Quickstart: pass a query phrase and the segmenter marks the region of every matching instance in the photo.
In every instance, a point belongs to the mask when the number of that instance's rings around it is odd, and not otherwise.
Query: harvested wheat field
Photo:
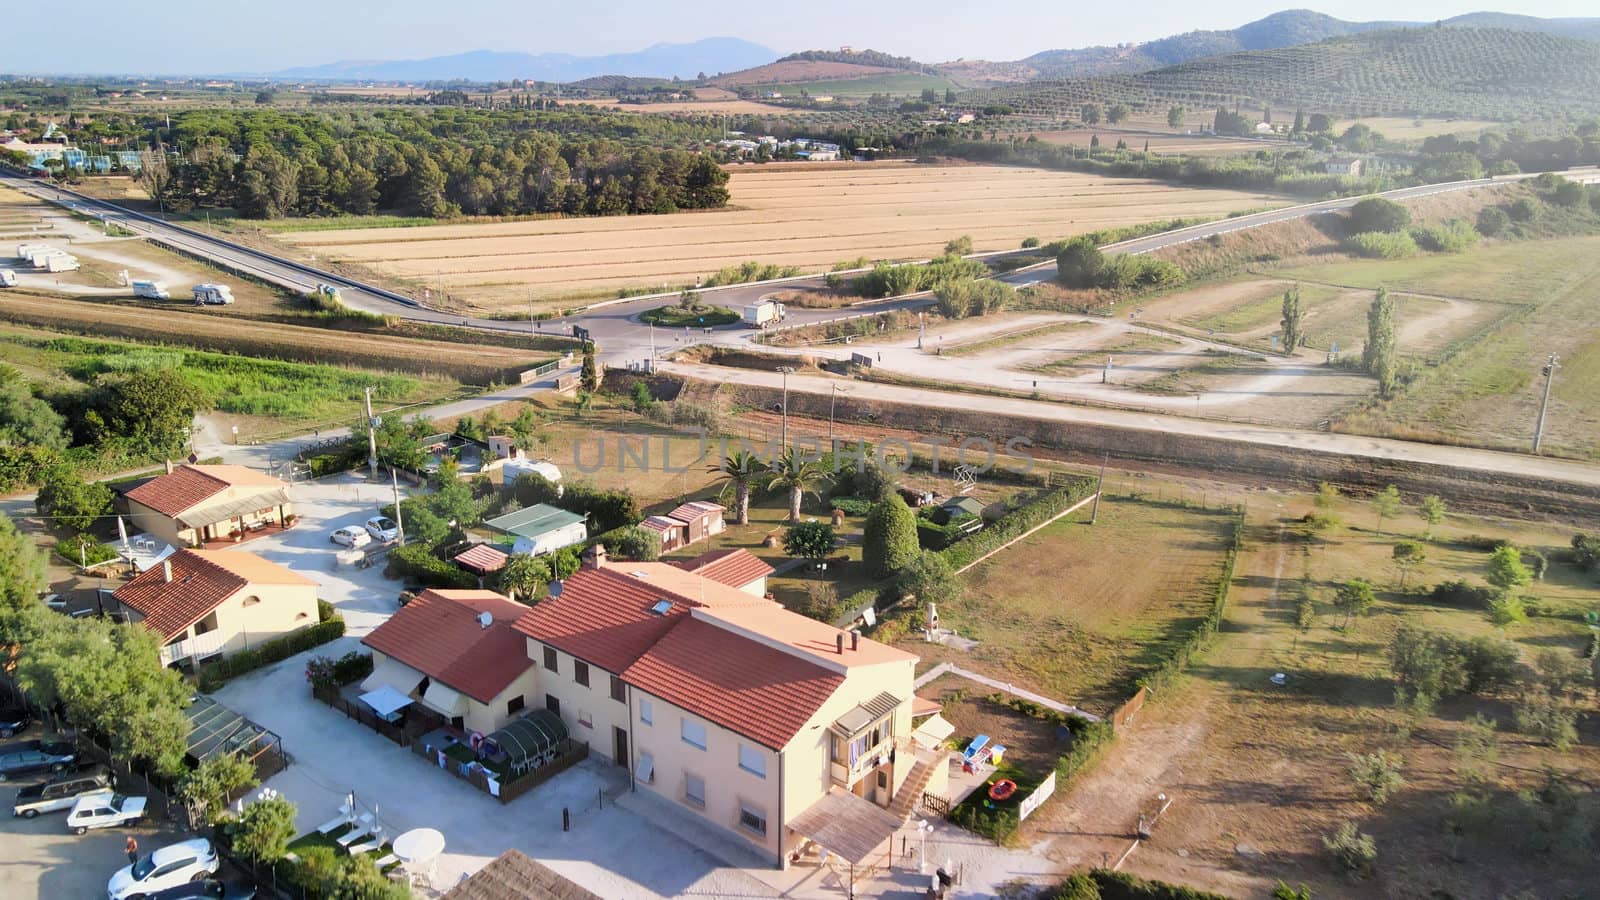
[[[526,309],[530,298],[600,298],[631,288],[689,285],[727,265],[752,260],[819,271],[862,255],[875,259],[918,259],[937,254],[952,236],[971,235],[976,250],[1012,249],[1030,235],[1045,241],[1086,231],[1173,217],[1220,216],[1230,211],[1284,202],[1282,198],[1256,192],[1176,187],[1152,181],[1023,168],[883,162],[871,163],[746,165],[734,169],[730,183],[733,204],[725,210],[655,216],[549,219],[517,222],[285,233],[281,238],[337,261],[354,263],[420,287],[428,287],[480,308]]]
[[[1150,152],[1159,154],[1228,155],[1266,150],[1270,151],[1282,149],[1281,143],[1276,146],[1266,141],[1188,134],[1153,134],[1146,132],[1129,132],[1088,129],[1034,132],[1030,135],[1050,144],[1090,147],[1093,137],[1098,137],[1102,148],[1108,150],[1115,148],[1119,140],[1126,142],[1128,148],[1137,151],[1148,145]]]

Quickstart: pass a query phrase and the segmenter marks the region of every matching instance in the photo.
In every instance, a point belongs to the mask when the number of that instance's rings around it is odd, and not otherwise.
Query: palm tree
[[[790,496],[789,522],[799,522],[803,494],[807,488],[832,479],[820,459],[807,457],[791,447],[785,450],[782,456],[771,464],[771,474],[767,481],[766,489],[788,488]]]
[[[757,455],[750,450],[745,449],[729,455],[718,464],[708,466],[708,471],[722,476],[726,483],[724,493],[728,487],[734,488],[736,524],[749,525],[749,506],[751,486],[766,468]]]

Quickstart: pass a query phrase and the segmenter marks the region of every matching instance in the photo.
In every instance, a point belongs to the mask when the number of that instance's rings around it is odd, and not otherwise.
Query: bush
[[[1411,236],[1420,248],[1432,252],[1461,253],[1475,245],[1480,237],[1479,232],[1470,224],[1462,219],[1454,219],[1442,224],[1411,229]]]
[[[1371,835],[1359,832],[1355,822],[1347,822],[1331,835],[1324,836],[1323,843],[1338,868],[1352,877],[1361,878],[1369,874],[1377,856],[1376,844]]]
[[[1410,223],[1410,213],[1404,206],[1380,197],[1370,197],[1357,202],[1351,207],[1348,218],[1347,227],[1350,234],[1358,234],[1370,232],[1394,232],[1406,228]]]
[[[1469,608],[1486,608],[1491,600],[1497,596],[1497,592],[1492,588],[1484,585],[1479,585],[1460,580],[1452,580],[1435,585],[1429,593],[1429,598],[1432,602],[1451,606]]]
[[[785,532],[784,543],[785,552],[792,556],[816,560],[826,556],[832,551],[836,538],[832,525],[822,521],[803,521],[790,526]]]
[[[1040,247],[1040,240],[1036,237],[1031,236],[1023,239],[1020,245],[1021,249],[1030,249]]]
[[[887,577],[906,565],[916,556],[919,550],[916,518],[904,501],[897,495],[892,494],[872,505],[864,525],[862,559],[868,574],[875,578]]]
[[[1348,252],[1367,258],[1388,259],[1400,259],[1415,256],[1419,251],[1417,243],[1407,232],[1364,232],[1347,237],[1343,245]]]
[[[276,663],[304,651],[342,637],[345,630],[345,621],[338,617],[227,655],[202,665],[198,673],[201,691],[214,691],[229,679],[253,670]]]
[[[1571,541],[1571,559],[1574,565],[1591,573],[1600,574],[1600,535],[1592,536],[1582,533],[1574,535]]]
[[[1498,207],[1486,207],[1478,212],[1476,224],[1477,231],[1485,237],[1493,237],[1504,232],[1510,226],[1510,218],[1505,210]]]
[[[616,529],[608,534],[613,536],[615,552],[620,556],[640,561],[654,561],[659,559],[662,547],[661,534],[658,532],[635,525]]]
[[[1398,755],[1383,750],[1368,754],[1350,754],[1348,771],[1352,779],[1366,798],[1374,804],[1382,805],[1394,791],[1404,786],[1406,782],[1400,773],[1402,761]]]
[[[1532,736],[1560,751],[1564,751],[1577,741],[1576,712],[1548,694],[1541,691],[1532,693],[1522,698],[1513,710],[1514,727],[1520,733]]]
[[[1540,201],[1525,197],[1513,202],[1507,209],[1508,216],[1513,221],[1523,223],[1532,222],[1538,215],[1540,207]]]
[[[1094,869],[1075,874],[1047,895],[1050,900],[1226,900],[1226,896],[1189,887],[1144,879],[1130,874],[1104,869]]]
[[[872,501],[857,496],[840,496],[831,498],[830,502],[833,508],[839,510],[848,516],[861,517],[868,515],[872,506]]]
[[[1527,622],[1527,611],[1523,600],[1519,597],[1510,594],[1496,597],[1489,602],[1489,612],[1490,620],[1497,626],[1502,627]]]
[[[947,604],[958,598],[961,590],[961,583],[954,575],[943,556],[935,552],[924,550],[895,574],[894,587],[896,597],[913,596],[917,599],[917,614],[921,613],[927,603]]]
[[[919,546],[926,550],[941,551],[961,540],[966,535],[955,523],[940,525],[920,515],[916,520],[917,537]]]
[[[450,562],[439,559],[428,546],[419,543],[400,546],[388,551],[385,572],[387,576],[415,581],[425,587],[467,589],[476,588],[478,583],[475,576]]]
[[[260,863],[272,863],[283,858],[295,833],[296,805],[281,797],[272,797],[256,801],[246,806],[238,821],[229,826],[229,837],[233,849],[249,860]]]

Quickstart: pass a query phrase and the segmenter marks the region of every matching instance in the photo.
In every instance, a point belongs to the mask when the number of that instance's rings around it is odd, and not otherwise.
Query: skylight
[[[667,599],[660,599],[649,609],[652,614],[664,616],[672,607],[672,601]]]

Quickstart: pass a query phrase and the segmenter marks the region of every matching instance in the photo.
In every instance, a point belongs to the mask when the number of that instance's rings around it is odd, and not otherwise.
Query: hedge
[[[1244,522],[1244,509],[1240,506],[1236,512],[1222,574],[1214,590],[1211,606],[1201,624],[1170,651],[1154,670],[1136,682],[1136,687],[1143,686],[1153,690],[1164,687],[1185,670],[1190,662],[1205,651],[1219,630],[1224,619],[1238,552],[1242,541]]]
[[[329,642],[344,635],[345,625],[343,618],[336,617],[281,637],[223,656],[217,661],[203,664],[198,674],[200,690],[207,692],[214,691],[231,678],[283,660],[298,653]]]
[[[1101,868],[1076,873],[1052,892],[1045,895],[1052,900],[1228,900],[1227,896],[1185,886],[1143,879],[1133,875]]]
[[[829,501],[833,508],[837,509],[849,516],[858,517],[867,516],[873,501],[857,496],[835,496]]]
[[[471,589],[479,586],[475,576],[450,562],[444,561],[433,555],[431,549],[422,544],[409,544],[392,549],[387,555],[386,576],[414,579],[426,587]]]
[[[955,524],[940,525],[925,517],[919,516],[917,520],[917,532],[919,544],[924,549],[939,551],[947,549],[967,536],[966,532]]]
[[[958,571],[984,555],[1003,546],[1007,543],[1055,516],[1092,493],[1094,481],[1088,478],[1075,480],[1067,485],[1049,490],[1010,511],[984,529],[941,552],[953,570]]]

